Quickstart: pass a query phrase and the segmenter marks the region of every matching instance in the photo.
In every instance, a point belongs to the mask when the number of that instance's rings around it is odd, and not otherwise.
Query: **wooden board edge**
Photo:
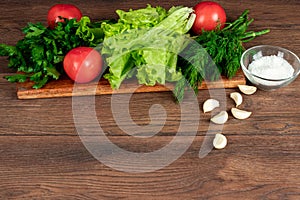
[[[61,80],[52,81],[46,84],[43,88],[39,89],[32,89],[32,82],[18,83],[17,86],[17,95],[18,99],[34,99],[49,98],[68,97],[77,96],[100,95],[120,94],[129,93],[138,93],[161,92],[165,92],[170,91],[174,88],[174,84],[168,83],[165,85],[159,85],[151,86],[139,85],[136,80],[131,80],[125,81],[121,84],[120,88],[116,90],[112,90],[107,80],[102,79],[98,82],[94,82],[85,84],[74,84],[70,79],[66,78],[59,79]],[[223,77],[217,81],[211,82],[203,81],[199,89],[200,90],[206,89],[227,88],[234,88],[240,85],[246,84],[246,79],[244,75],[240,69],[235,76],[231,80]]]

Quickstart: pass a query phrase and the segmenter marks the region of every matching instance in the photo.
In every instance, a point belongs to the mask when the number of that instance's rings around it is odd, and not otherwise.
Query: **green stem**
[[[249,42],[250,41],[254,39],[255,37],[263,35],[268,33],[271,31],[268,29],[263,30],[258,32],[255,32],[251,31],[246,33],[240,38],[243,43]]]
[[[239,25],[245,22],[245,19],[246,21],[248,17],[247,16],[249,12],[249,11],[247,8],[239,17],[238,19],[231,23],[226,26],[223,30],[224,31],[230,29],[234,29],[236,27],[241,26]]]
[[[249,25],[255,20],[253,18],[251,19],[246,22],[246,26],[249,27]]]

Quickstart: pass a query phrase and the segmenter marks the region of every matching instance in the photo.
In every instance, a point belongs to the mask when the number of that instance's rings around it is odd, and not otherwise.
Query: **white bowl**
[[[268,45],[261,45],[259,46],[255,46],[246,50],[242,55],[240,63],[243,71],[248,80],[259,89],[268,91],[277,89],[287,85],[297,78],[300,72],[300,60],[298,56],[292,52],[286,49],[280,47]],[[265,58],[269,56],[278,57],[285,62],[286,60],[289,64],[287,70],[291,71],[290,77],[284,76],[283,78],[275,77],[266,77],[266,74],[259,74],[248,68],[253,62],[263,57]],[[269,65],[269,63],[265,65]],[[273,66],[268,66],[271,67]]]

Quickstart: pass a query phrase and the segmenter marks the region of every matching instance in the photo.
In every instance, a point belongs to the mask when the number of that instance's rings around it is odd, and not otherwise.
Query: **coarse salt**
[[[294,68],[282,57],[280,56],[273,55],[269,56],[261,56],[257,58],[249,65],[248,70],[253,74],[257,76],[261,77],[265,79],[270,79],[274,80],[279,79],[286,79],[292,77],[294,72]]]

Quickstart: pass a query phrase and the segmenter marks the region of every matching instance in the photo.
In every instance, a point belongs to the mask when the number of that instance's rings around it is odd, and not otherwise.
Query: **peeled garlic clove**
[[[244,111],[246,110],[241,110],[236,108],[232,108],[231,111],[233,116],[237,119],[244,119],[249,118],[252,113],[253,112]]]
[[[228,113],[226,111],[222,111],[216,115],[215,116],[211,118],[211,121],[216,124],[224,124],[228,119]]]
[[[257,90],[258,89],[254,86],[244,85],[238,85],[239,90],[243,93],[249,95],[254,94]]]
[[[226,147],[227,143],[227,139],[223,134],[219,133],[218,132],[215,136],[214,140],[213,141],[213,146],[217,149],[222,149]]]
[[[203,111],[204,113],[209,112],[220,106],[220,105],[219,101],[218,101],[214,99],[209,99],[205,101],[203,105]]]
[[[234,92],[230,94],[230,98],[234,100],[236,104],[236,108],[237,107],[242,104],[243,100],[243,98],[241,94],[237,92]]]

